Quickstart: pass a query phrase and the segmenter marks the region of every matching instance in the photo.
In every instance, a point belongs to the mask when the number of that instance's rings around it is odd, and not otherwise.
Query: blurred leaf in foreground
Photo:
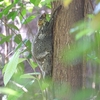
[[[12,57],[6,66],[5,72],[4,75],[4,84],[7,85],[7,84],[13,75],[15,71],[18,64],[20,52],[21,51],[17,50]]]

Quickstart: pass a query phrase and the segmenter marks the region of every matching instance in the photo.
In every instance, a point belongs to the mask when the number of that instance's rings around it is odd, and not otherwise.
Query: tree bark
[[[83,64],[82,61],[77,63],[78,64],[72,64],[68,65],[61,62],[61,61],[63,57],[62,55],[62,57],[59,55],[62,50],[64,51],[65,46],[66,47],[70,49],[71,43],[72,45],[74,41],[75,42],[74,36],[70,34],[69,33],[70,28],[74,25],[72,24],[74,24],[80,20],[82,20],[84,17],[84,0],[73,0],[66,8],[62,7],[61,11],[59,11],[59,15],[58,13],[55,23],[53,32],[54,38],[54,46],[53,63],[53,80],[57,82],[63,83],[64,82],[71,86],[71,87],[73,90],[76,89],[81,89],[82,87],[82,68]],[[62,5],[62,2],[60,1],[56,1],[58,2],[53,2],[52,7],[53,5],[53,10],[60,5]]]

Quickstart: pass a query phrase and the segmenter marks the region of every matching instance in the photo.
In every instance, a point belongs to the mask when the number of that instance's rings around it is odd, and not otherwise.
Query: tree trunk
[[[59,55],[59,54],[63,49],[63,52],[65,47],[66,47],[70,49],[71,44],[76,41],[75,40],[73,35],[69,34],[69,31],[70,29],[73,25],[74,24],[80,20],[82,20],[84,17],[84,0],[73,0],[69,6],[65,8],[63,6],[62,8],[59,12],[59,14],[58,14],[55,22],[53,34],[54,34],[54,46],[53,63],[53,80],[57,82],[63,83],[64,82],[71,86],[71,87],[73,90],[77,89],[81,89],[82,87],[82,71],[83,67],[82,69],[83,64],[82,61],[77,63],[78,64],[72,64],[68,65],[61,62],[62,58],[64,58]],[[53,9],[59,6],[59,5],[63,5],[62,2],[58,1],[60,2],[56,1],[58,2],[53,2],[52,7],[53,5]],[[66,100],[65,98],[64,100]]]

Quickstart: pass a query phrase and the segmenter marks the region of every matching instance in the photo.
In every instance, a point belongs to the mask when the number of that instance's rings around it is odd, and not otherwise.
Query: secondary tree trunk
[[[65,8],[63,6],[62,8],[59,12],[59,14],[58,14],[55,22],[54,31],[54,46],[53,63],[53,80],[57,82],[63,83],[64,82],[71,86],[71,87],[73,90],[76,89],[81,89],[82,87],[82,70],[83,65],[82,61],[77,63],[78,64],[72,64],[68,65],[61,62],[62,57],[58,54],[66,47],[70,49],[71,43],[72,45],[74,41],[75,42],[74,36],[70,34],[69,33],[70,28],[74,25],[72,24],[74,24],[80,20],[84,18],[84,0],[72,0],[71,4],[69,4],[69,6]],[[60,5],[62,5],[62,2],[58,1],[60,2],[56,1],[58,2],[53,2],[52,7],[53,5],[53,9],[54,9]],[[64,100],[66,100],[65,98]]]

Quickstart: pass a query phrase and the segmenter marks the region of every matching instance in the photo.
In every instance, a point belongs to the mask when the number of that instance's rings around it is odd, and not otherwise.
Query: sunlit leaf
[[[17,67],[19,58],[19,55],[20,53],[18,49],[11,58],[6,67],[4,75],[4,84],[7,85],[7,84],[11,78],[15,71]]]

